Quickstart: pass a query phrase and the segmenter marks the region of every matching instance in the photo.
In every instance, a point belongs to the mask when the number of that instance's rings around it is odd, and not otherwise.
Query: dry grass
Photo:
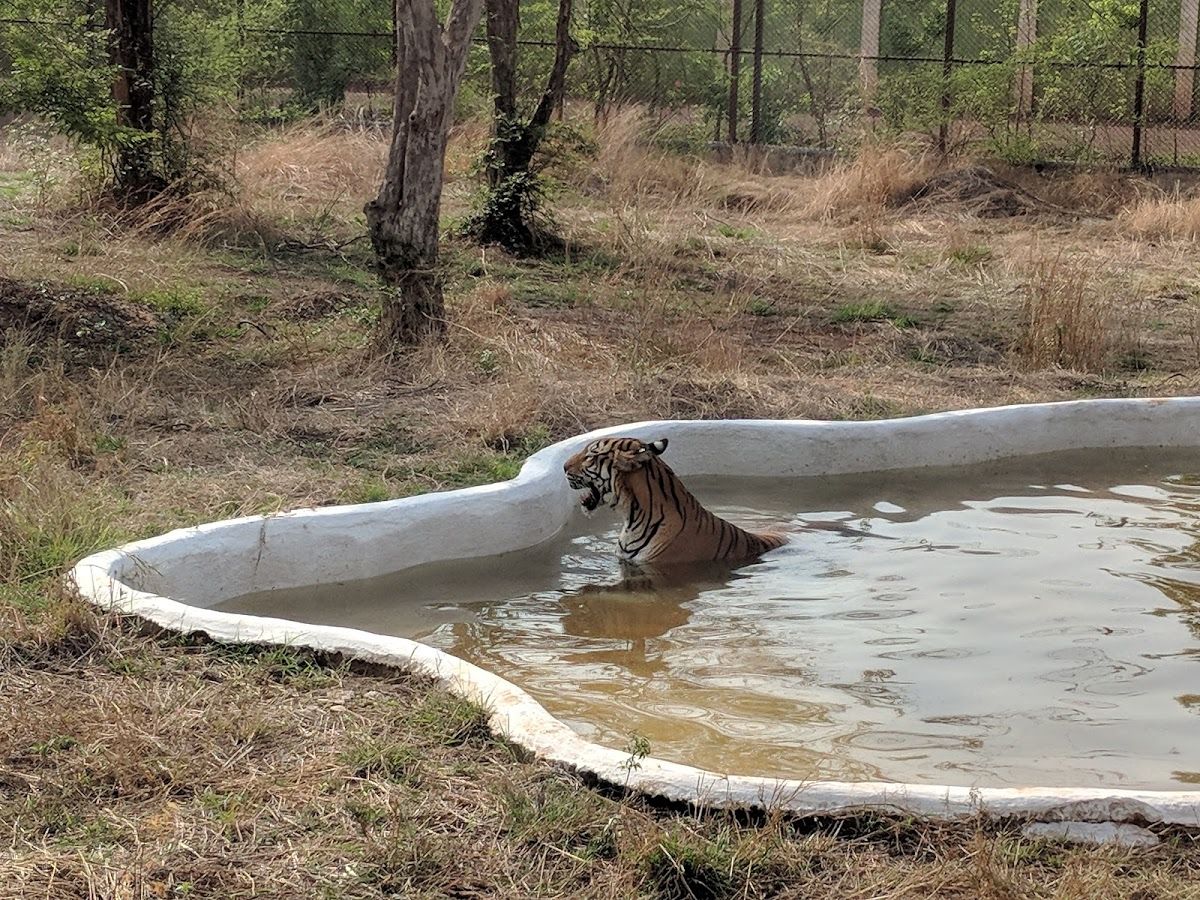
[[[123,353],[99,352],[74,331],[55,341],[30,332],[0,335],[0,714],[10,726],[0,736],[0,896],[675,897],[1197,897],[1195,839],[1179,833],[1151,853],[1082,850],[1023,842],[1009,826],[941,826],[881,819],[812,823],[739,821],[667,811],[601,794],[481,734],[472,710],[401,674],[360,671],[292,651],[218,648],[142,632],[132,623],[96,616],[60,593],[56,577],[86,551],[200,520],[309,505],[372,500],[507,478],[544,443],[602,425],[659,417],[868,417],[1076,396],[1184,393],[1200,388],[1200,321],[1186,253],[1063,221],[981,220],[968,209],[895,205],[926,171],[921,159],[875,149],[826,175],[763,176],[748,160],[727,165],[668,155],[645,141],[646,120],[629,112],[599,132],[599,158],[568,170],[555,208],[572,240],[562,257],[527,261],[447,241],[449,341],[385,364],[365,356],[378,300],[356,222],[385,148],[378,135],[325,123],[268,136],[239,157],[242,186],[195,208],[191,230],[130,232],[99,215],[39,213],[36,191],[11,202],[21,224],[0,220],[0,271],[17,278],[70,284],[76,301],[100,292],[150,312],[154,327]],[[472,125],[453,144],[448,209],[461,211],[482,133]],[[1128,337],[1145,367],[1116,371],[1112,360]],[[1114,302],[1146,296],[1156,328]],[[865,222],[887,238],[868,247]]]
[[[488,735],[480,710],[418,680],[284,648],[224,647],[143,632],[132,622],[95,615],[63,600],[38,624],[5,631],[0,639],[1,703],[9,725],[0,736],[0,816],[7,826],[0,858],[0,897],[76,898],[402,897],[759,898],[986,898],[1053,897],[1069,900],[1199,896],[1200,850],[1187,835],[1164,830],[1165,844],[1152,851],[1091,850],[1024,841],[1013,826],[975,822],[941,825],[874,817],[801,821],[676,813],[596,792],[569,774],[548,770]]]
[[[1034,366],[1060,366],[1086,372],[1101,371],[1109,356],[1112,329],[1110,307],[1096,292],[1089,272],[1081,266],[1064,261],[1061,256],[1038,261],[1034,264],[1026,290],[1022,312],[1024,329],[1021,352],[1027,364]]]
[[[235,170],[248,198],[283,208],[328,204],[336,198],[368,195],[377,188],[386,161],[388,134],[378,128],[347,129],[332,123],[315,124],[307,123],[272,133],[238,154]]]
[[[1196,241],[1200,236],[1200,198],[1183,196],[1177,193],[1147,198],[1121,211],[1118,221],[1119,226],[1128,233],[1145,240],[1157,240]]]
[[[867,143],[853,160],[828,172],[816,179],[807,199],[806,208],[810,215],[825,219],[840,215],[860,216],[866,218],[877,217],[885,210],[908,198],[932,173],[935,165],[925,157],[896,147],[883,146]]]

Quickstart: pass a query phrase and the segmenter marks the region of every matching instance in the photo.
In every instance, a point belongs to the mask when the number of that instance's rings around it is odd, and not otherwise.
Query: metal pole
[[[738,143],[739,93],[742,21],[742,9],[741,0],[732,0],[732,16],[730,46],[728,107],[727,113],[728,123],[728,142],[732,145]]]
[[[755,0],[755,30],[753,64],[751,142],[756,145],[762,142],[761,102],[762,98],[762,76],[764,29],[764,0]]]
[[[943,90],[941,100],[942,120],[939,124],[938,145],[939,152],[943,154],[947,153],[949,116],[952,99],[950,85],[950,78],[952,74],[955,33],[955,24],[957,0],[946,0],[945,27],[943,61]]]
[[[1136,73],[1134,101],[1134,115],[1131,156],[1131,168],[1136,169],[1142,168],[1142,146],[1144,109],[1145,65],[1149,0],[1140,0],[1137,42]]]

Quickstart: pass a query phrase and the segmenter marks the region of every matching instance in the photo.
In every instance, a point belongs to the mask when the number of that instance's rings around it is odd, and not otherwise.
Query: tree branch
[[[547,125],[554,109],[562,99],[565,89],[565,80],[571,59],[580,47],[570,33],[573,5],[573,0],[560,0],[556,22],[555,59],[542,96],[529,121],[528,130],[535,132],[540,138],[540,133]]]

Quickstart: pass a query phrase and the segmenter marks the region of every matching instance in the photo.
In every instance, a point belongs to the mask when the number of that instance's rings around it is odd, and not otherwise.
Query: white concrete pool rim
[[[812,781],[724,774],[652,757],[633,759],[627,751],[591,743],[553,716],[524,690],[495,674],[421,642],[357,630],[221,612],[207,607],[251,591],[368,578],[427,562],[509,552],[548,540],[577,513],[577,500],[562,476],[562,462],[585,442],[611,433],[671,439],[671,464],[681,475],[794,477],[967,464],[1066,450],[1129,447],[1200,448],[1200,397],[1094,400],[988,408],[867,422],[791,420],[662,421],[617,426],[568,439],[532,455],[513,481],[372,504],[297,510],[277,515],[212,522],[94,554],[77,563],[69,576],[86,601],[183,633],[202,633],[217,641],[292,645],[398,667],[433,677],[454,693],[487,706],[494,730],[545,760],[648,795],[716,807],[780,809],[804,816],[873,809],[942,819],[982,814],[1048,821],[1161,823],[1200,827],[1200,791],[1147,791],[1099,788],[953,786],[929,784]],[[204,598],[187,604],[164,594]]]

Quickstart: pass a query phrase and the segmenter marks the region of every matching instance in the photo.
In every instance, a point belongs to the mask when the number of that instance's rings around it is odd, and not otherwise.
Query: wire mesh
[[[1012,161],[1071,160],[1200,167],[1200,83],[1196,62],[1197,2],[1189,0],[740,0],[740,26],[734,34],[733,0],[576,0],[574,30],[581,47],[569,73],[568,94],[600,114],[617,104],[640,103],[659,116],[665,137],[694,142],[729,138],[834,150],[853,146],[868,132],[921,136],[951,151],[965,148],[998,154]],[[249,122],[280,123],[332,106],[359,116],[387,118],[394,75],[394,6],[388,0],[157,0],[155,21],[158,76],[188,90],[193,102]],[[39,112],[39,98],[60,102],[106,66],[102,0],[0,0],[0,113]],[[543,0],[526,0],[521,13],[519,84],[528,97],[537,94],[553,54],[555,6]],[[480,31],[458,103],[462,114],[490,110],[489,58]],[[756,15],[762,9],[762,51],[755,53]],[[761,94],[755,118],[755,77]]]

